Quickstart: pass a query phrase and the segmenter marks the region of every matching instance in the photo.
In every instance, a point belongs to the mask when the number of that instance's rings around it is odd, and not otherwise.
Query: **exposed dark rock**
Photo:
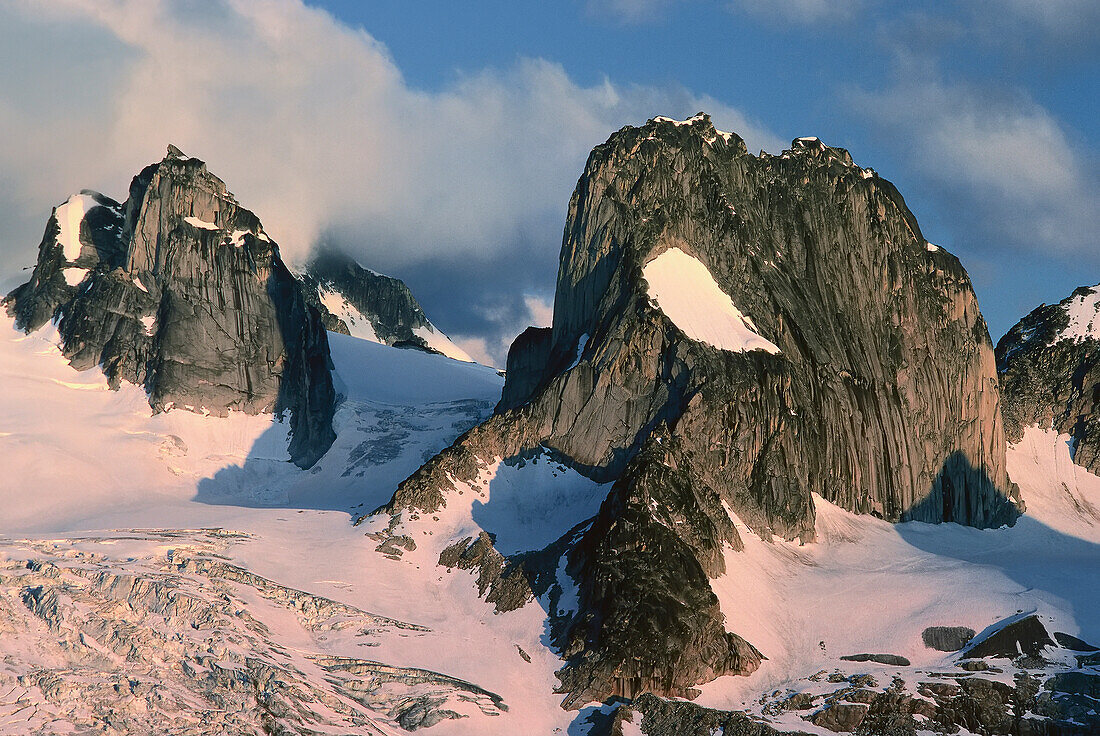
[[[855,688],[844,692],[842,698],[843,700],[854,703],[870,704],[878,694],[873,691],[861,688]]]
[[[717,732],[726,736],[777,736],[782,733],[798,736],[805,736],[804,732],[779,731],[768,725],[753,720],[741,712],[710,709],[682,701],[670,701],[647,693],[634,700],[630,707],[634,714],[633,724],[638,725],[646,736],[711,736]],[[641,717],[640,724],[638,718],[639,713]]]
[[[858,728],[868,713],[868,706],[861,704],[836,702],[810,716],[809,720],[816,725],[837,732],[853,732]]]
[[[1100,648],[1092,645],[1074,636],[1061,632],[1055,632],[1053,636],[1057,643],[1064,648],[1072,651],[1081,652],[1095,652],[1100,651]]]
[[[806,710],[814,707],[815,696],[810,693],[803,692],[793,694],[782,703],[783,710]]]
[[[540,376],[550,358],[551,342],[553,333],[551,328],[528,327],[510,346],[506,367],[506,376],[514,376],[506,381],[501,400],[497,408],[498,412],[518,407],[528,402],[538,387]]]
[[[1100,653],[1090,655],[1076,656],[1078,667],[1095,666],[1100,666]]]
[[[907,658],[891,654],[874,654],[863,653],[859,654],[841,656],[840,660],[860,662],[875,662],[881,664],[893,666],[909,666],[910,662]]]
[[[302,276],[307,299],[321,314],[327,330],[369,338],[392,346],[413,348],[435,353],[441,353],[437,346],[447,340],[428,319],[422,308],[403,281],[364,268],[352,258],[333,248],[322,248],[314,254]],[[330,310],[329,303],[346,307],[337,314]],[[440,339],[431,345],[424,335],[438,335]]]
[[[62,351],[78,371],[100,365],[113,388],[123,380],[144,386],[155,411],[181,407],[223,415],[228,411],[290,413],[292,460],[308,468],[328,449],[335,437],[331,425],[335,401],[327,339],[318,313],[306,305],[301,284],[290,274],[254,213],[243,208],[201,161],[171,151],[162,162],[147,167],[133,179],[125,205],[92,193],[72,198],[50,217],[31,279],[4,300],[18,327],[30,332],[52,318],[58,321]]]
[[[966,671],[973,672],[984,671],[1001,672],[1002,670],[992,667],[986,662],[982,660],[966,660],[959,663],[957,666]]]
[[[934,650],[947,652],[958,651],[965,647],[976,635],[975,631],[967,627],[959,627],[934,626],[923,629],[922,638],[925,646]]]
[[[855,166],[846,151],[801,139],[782,155],[750,155],[739,137],[718,132],[702,114],[684,124],[662,119],[619,131],[592,152],[571,201],[563,240],[552,329],[527,331],[513,346],[499,413],[424,465],[400,486],[383,513],[437,510],[457,481],[471,481],[488,463],[547,447],[588,478],[616,483],[592,526],[570,554],[570,570],[581,587],[581,610],[561,640],[567,665],[560,675],[570,704],[645,691],[681,695],[718,674],[752,671],[759,656],[749,643],[729,638],[708,579],[726,569],[722,545],[740,546],[729,510],[762,537],[813,540],[815,492],[846,509],[894,520],[951,521],[987,528],[1015,522],[1017,491],[1007,478],[993,350],[967,275],[955,257],[927,243],[897,189],[871,172]],[[723,349],[691,337],[652,299],[644,268],[674,249],[695,262],[745,317],[742,324],[766,349]]]
[[[1100,300],[1100,287],[1079,287],[1068,297],[1057,304],[1040,306],[1026,316],[998,341],[996,354],[1002,389],[1002,408],[1007,436],[1010,441],[1019,441],[1026,427],[1053,428],[1072,437],[1071,451],[1074,462],[1094,472],[1100,471],[1100,321],[1095,313]]]
[[[572,708],[608,693],[629,698],[647,691],[693,698],[695,686],[725,674],[746,674],[756,670],[763,656],[743,638],[725,631],[722,614],[707,578],[723,571],[720,553],[722,542],[741,543],[717,499],[704,496],[705,489],[678,457],[678,442],[657,433],[618,479],[592,525],[570,553],[569,571],[579,582],[580,613],[569,623],[558,643],[568,664],[559,674],[562,691],[569,694],[562,705]]]
[[[1056,646],[1045,627],[1036,615],[1029,615],[1007,624],[983,637],[965,651],[965,656],[969,658],[1004,658],[1015,659],[1023,655],[1034,657],[1041,657],[1043,647]]]
[[[1100,674],[1073,671],[1057,674],[1046,681],[1043,685],[1044,689],[1056,692],[1068,693],[1088,696],[1100,700]]]

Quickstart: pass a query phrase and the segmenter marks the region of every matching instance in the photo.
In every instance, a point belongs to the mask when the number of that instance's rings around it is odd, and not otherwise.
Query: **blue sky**
[[[121,198],[130,176],[172,142],[206,161],[262,220],[291,260],[302,260],[319,239],[338,243],[370,267],[405,278],[434,321],[473,352],[500,364],[510,339],[529,323],[546,323],[568,198],[588,151],[619,127],[661,114],[684,117],[706,109],[719,125],[774,153],[796,136],[817,135],[898,184],[929,238],[958,254],[971,273],[994,340],[1030,308],[1100,280],[1100,163],[1095,146],[1100,87],[1100,4],[1089,0],[973,0],[964,3],[801,0],[575,0],[558,3],[310,0],[57,0],[46,6],[26,0],[0,0],[0,122],[7,134],[0,144],[0,252],[6,265],[30,262],[50,205],[87,186]]]
[[[912,137],[912,127],[924,125],[920,109],[905,109],[903,97],[928,82],[944,88],[933,100],[949,106],[956,95],[974,100],[976,115],[987,111],[990,119],[977,130],[1008,131],[1011,145],[1028,145],[1027,128],[1016,118],[1047,118],[1078,156],[1086,190],[1081,204],[1098,209],[1096,123],[1100,98],[1100,13],[1088,3],[846,3],[806,2],[745,3],[649,1],[535,3],[484,2],[472,13],[468,4],[441,2],[408,3],[392,0],[365,3],[341,0],[318,3],[346,22],[360,25],[386,44],[411,85],[428,89],[444,88],[460,76],[485,67],[508,67],[524,56],[558,61],[575,81],[590,85],[608,77],[618,84],[684,87],[732,105],[784,140],[811,134],[852,151],[858,162],[876,168],[900,187],[929,237],[951,248],[970,266],[994,340],[1038,302],[1059,299],[1079,284],[1100,281],[1099,243],[1094,229],[1084,241],[1059,243],[1057,233],[1045,239],[1016,236],[995,221],[1006,214],[979,193],[967,196],[979,183],[942,181],[958,172],[928,173],[917,161],[927,155],[935,166],[936,152],[923,152],[926,136]],[[1008,161],[999,172],[1012,177],[1015,167]],[[1097,219],[1085,217],[1086,231]],[[1071,231],[1065,240],[1082,240]]]

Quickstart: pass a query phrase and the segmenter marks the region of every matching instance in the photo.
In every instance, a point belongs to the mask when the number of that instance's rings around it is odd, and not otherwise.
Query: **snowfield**
[[[542,547],[595,513],[610,487],[593,483],[543,452],[522,462],[487,459],[487,471],[438,513],[409,526],[417,547],[398,556],[385,554],[371,534],[382,519],[354,527],[350,520],[385,503],[401,480],[493,410],[503,381],[493,369],[330,333],[342,402],[336,416],[337,443],[314,468],[302,472],[286,460],[286,426],[267,416],[214,417],[179,409],[153,416],[139,387],[110,391],[99,370],[76,372],[59,354],[51,327],[23,336],[6,317],[0,325],[0,658],[0,734],[59,733],[97,729],[109,721],[118,732],[241,733],[273,720],[326,733],[400,734],[415,726],[431,734],[586,734],[594,707],[566,713],[553,692],[560,660],[547,646],[545,600],[499,616],[477,594],[474,573],[438,567],[439,552],[455,541],[491,531],[504,554]],[[782,725],[825,734],[796,713],[765,710],[766,694],[814,690],[820,670],[871,673],[883,684],[944,668],[952,656],[923,647],[921,631],[932,625],[984,627],[1020,613],[1037,612],[1050,627],[1096,643],[1100,638],[1100,479],[1070,463],[1067,437],[1034,429],[1009,454],[1009,470],[1029,508],[1014,528],[982,531],[952,525],[890,524],[817,501],[817,544],[765,542],[737,522],[746,550],[727,554],[727,574],[713,582],[728,624],[769,658],[751,677],[725,677],[702,687],[700,705],[751,710]],[[726,311],[730,319],[708,337],[736,349],[769,349],[742,315]],[[841,661],[838,657],[865,651],[906,656],[908,668]],[[662,309],[676,311],[661,278],[698,270],[681,264],[648,280]],[[693,317],[668,314],[686,333]]]

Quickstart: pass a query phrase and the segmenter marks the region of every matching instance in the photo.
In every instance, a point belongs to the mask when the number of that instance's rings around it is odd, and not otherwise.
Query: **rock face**
[[[1039,306],[1020,321],[998,342],[996,350],[997,365],[1001,380],[1005,428],[1009,441],[1018,441],[1027,426],[1049,427],[1072,436],[1073,462],[1095,472],[1100,472],[1100,368],[1100,321],[1096,312],[1100,305],[1100,285],[1092,287],[1081,287],[1057,304]]]
[[[292,434],[290,457],[303,468],[311,465],[332,445],[335,396],[326,334],[317,311],[307,305],[301,283],[289,272],[255,214],[241,207],[221,180],[209,173],[205,164],[170,147],[165,159],[144,169],[132,182],[124,205],[86,190],[55,209],[48,222],[31,279],[6,297],[5,303],[20,329],[34,331],[53,318],[58,324],[62,351],[78,371],[100,365],[114,387],[123,380],[145,386],[153,409],[187,408],[224,415],[230,409],[252,413],[289,411]]]
[[[545,447],[597,482],[616,480],[607,502],[568,554],[568,572],[577,580],[580,604],[558,639],[568,665],[559,674],[567,705],[647,691],[681,696],[718,675],[752,672],[762,657],[749,643],[727,632],[708,580],[727,571],[725,549],[741,548],[732,514],[760,535],[811,541],[814,537],[814,493],[846,509],[895,521],[957,522],[982,527],[1014,523],[1018,493],[1007,477],[993,348],[966,273],[955,257],[927,242],[894,185],[853,164],[847,151],[802,138],[781,155],[750,155],[740,137],[715,130],[707,115],[680,122],[662,118],[621,130],[592,152],[570,203],[560,262],[552,328],[526,331],[510,349],[506,383],[496,415],[429,462],[400,486],[384,513],[437,509],[456,480],[470,481],[488,462]]]
[[[311,260],[303,276],[308,302],[320,311],[328,330],[394,346],[416,348],[468,362],[473,360],[431,323],[409,289],[401,280],[376,273],[359,265],[354,259],[334,249],[326,248],[317,252]]]
[[[959,651],[971,641],[977,633],[969,627],[955,626],[932,626],[923,630],[922,639],[925,646],[938,651],[950,652]]]

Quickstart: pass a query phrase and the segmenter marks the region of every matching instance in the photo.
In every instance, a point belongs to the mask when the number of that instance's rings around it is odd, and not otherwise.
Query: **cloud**
[[[654,20],[678,0],[588,0],[588,11],[594,15],[611,17],[625,24],[636,24]]]
[[[805,25],[828,24],[851,19],[866,5],[866,0],[730,0],[729,7],[734,10],[739,10],[772,24],[784,24]]]
[[[1096,234],[1100,229],[1100,189],[1093,159],[1088,156],[1086,146],[1040,105],[1020,95],[959,83],[950,84],[915,75],[882,92],[851,94],[856,109],[874,129],[883,144],[897,150],[959,229],[955,236],[967,242],[1063,256],[1080,255],[1094,258]]]
[[[523,58],[509,68],[469,72],[444,89],[432,92],[411,88],[381,42],[298,0],[57,0],[46,5],[28,0],[0,0],[0,61],[6,70],[0,85],[0,215],[7,226],[0,238],[0,256],[7,265],[31,262],[50,207],[85,186],[122,198],[133,173],[162,156],[168,142],[206,161],[246,206],[256,211],[289,260],[300,262],[323,233],[373,268],[403,276],[415,290],[445,266],[473,281],[462,286],[463,302],[417,293],[441,312],[428,313],[445,331],[452,325],[473,335],[502,326],[477,314],[506,292],[511,306],[533,320],[523,295],[552,293],[561,229],[570,194],[590,149],[617,128],[661,114],[684,117],[706,109],[720,127],[737,131],[753,146],[778,150],[780,141],[736,110],[682,88],[617,85],[608,79],[588,86],[574,83],[559,64]],[[494,346],[502,336],[484,334]]]

